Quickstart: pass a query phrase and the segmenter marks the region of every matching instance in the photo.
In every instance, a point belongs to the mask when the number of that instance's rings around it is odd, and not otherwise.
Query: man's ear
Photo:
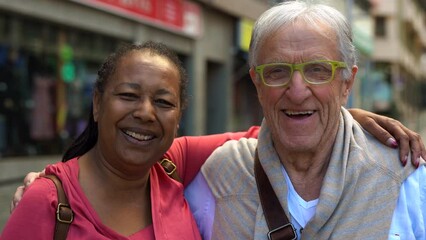
[[[249,70],[249,73],[252,81],[255,86],[256,86],[256,88],[259,83],[259,81],[257,77],[257,74],[253,67],[252,66]]]
[[[250,76],[252,81],[255,86],[257,94],[258,99],[261,105],[262,105],[263,102],[262,85],[263,84],[257,74],[253,67],[251,67],[249,71]]]
[[[358,68],[355,64],[352,68],[352,72],[351,77],[347,80],[344,81],[343,87],[342,92],[343,90],[343,99],[342,106],[345,106],[349,97],[351,90],[355,81],[356,73],[357,75]]]
[[[98,91],[95,90],[93,94],[92,101],[93,109],[93,113],[94,122],[97,122],[98,120],[99,115],[100,101],[101,97]]]

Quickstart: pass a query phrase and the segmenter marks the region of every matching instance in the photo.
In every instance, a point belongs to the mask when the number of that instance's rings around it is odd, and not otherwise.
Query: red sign
[[[70,0],[76,2],[77,2],[110,12],[126,17],[146,22],[150,22],[158,25],[163,26],[187,33],[188,34],[197,36],[201,33],[201,29],[196,33],[192,31],[188,32],[185,30],[189,27],[185,25],[184,16],[187,16],[187,12],[193,15],[196,13],[197,22],[201,22],[201,10],[198,5],[182,0]]]

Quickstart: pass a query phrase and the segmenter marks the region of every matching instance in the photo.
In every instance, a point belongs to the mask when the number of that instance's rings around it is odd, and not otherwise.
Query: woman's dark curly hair
[[[115,73],[117,65],[121,59],[131,52],[135,51],[146,52],[166,58],[175,66],[180,76],[180,93],[181,111],[187,106],[187,91],[188,79],[184,68],[183,67],[181,62],[176,54],[164,44],[158,42],[148,41],[142,44],[137,44],[125,45],[121,47],[114,53],[108,56],[98,71],[97,79],[93,90],[98,92],[102,95],[111,76]],[[93,117],[93,106],[91,106],[89,117],[88,124],[82,133],[72,142],[70,146],[65,152],[62,159],[63,162],[82,155],[89,151],[96,144],[98,136],[98,127]]]

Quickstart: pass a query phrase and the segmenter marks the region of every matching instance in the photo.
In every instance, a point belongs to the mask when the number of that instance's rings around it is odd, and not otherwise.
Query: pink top
[[[78,180],[79,166],[76,158],[69,161],[48,166],[45,170],[47,174],[55,174],[62,180],[64,189],[75,215],[68,234],[68,239],[130,239],[134,240],[143,239],[189,239],[201,239],[195,222],[183,194],[183,188],[189,184],[198,172],[201,166],[214,149],[231,139],[238,139],[242,137],[257,137],[259,127],[251,127],[248,132],[230,133],[197,137],[185,137],[177,138],[165,156],[174,162],[183,181],[183,185],[169,177],[158,163],[151,168],[150,175],[152,214],[153,225],[127,237],[117,233],[103,224],[83,192]],[[56,189],[52,181],[45,178],[36,180],[26,191],[21,201],[10,217],[4,229],[0,239],[53,239],[55,220],[55,212],[57,204],[57,196]]]

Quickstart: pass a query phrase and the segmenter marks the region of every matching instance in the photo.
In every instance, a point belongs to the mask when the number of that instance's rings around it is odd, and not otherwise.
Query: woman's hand
[[[10,207],[10,213],[12,213],[14,209],[15,209],[22,197],[26,188],[33,183],[36,178],[40,177],[45,176],[45,172],[44,170],[40,172],[31,172],[27,174],[23,181],[24,185],[19,186],[16,191],[13,197]]]
[[[421,157],[426,160],[426,152],[424,144],[420,135],[404,126],[402,123],[394,119],[360,109],[348,109],[356,121],[357,120],[360,124],[360,125],[374,136],[381,142],[386,145],[393,148],[399,147],[400,153],[400,159],[404,167],[408,160],[408,156],[411,150],[411,160],[414,166],[419,167],[420,156]]]

